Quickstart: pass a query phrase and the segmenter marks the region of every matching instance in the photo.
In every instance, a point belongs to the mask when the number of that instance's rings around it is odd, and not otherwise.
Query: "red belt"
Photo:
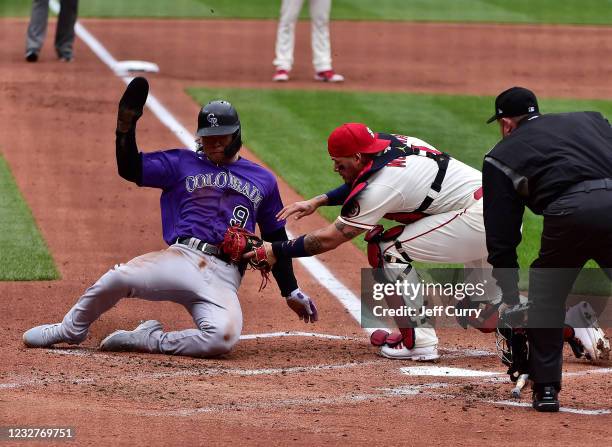
[[[484,188],[480,187],[473,193],[473,196],[475,200],[480,200],[483,196],[483,189]]]

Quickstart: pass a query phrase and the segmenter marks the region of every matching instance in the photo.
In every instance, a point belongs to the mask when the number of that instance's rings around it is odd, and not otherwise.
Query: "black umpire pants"
[[[590,182],[584,182],[571,190],[580,189],[581,184],[585,186],[586,190],[564,194],[548,206],[544,212],[544,222],[539,257],[531,264],[529,283],[529,297],[532,302],[528,316],[529,364],[530,376],[536,389],[545,384],[554,384],[560,391],[561,385],[563,342],[563,330],[565,315],[565,302],[582,267],[590,259],[594,259],[601,267],[608,268],[612,267],[612,181],[608,185],[608,189],[588,190]]]

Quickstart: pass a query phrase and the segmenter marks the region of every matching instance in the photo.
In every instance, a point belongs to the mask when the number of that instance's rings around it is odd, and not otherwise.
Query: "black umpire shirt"
[[[541,214],[545,208],[571,186],[586,180],[609,178],[612,172],[612,129],[609,122],[598,112],[576,112],[558,114],[532,115],[525,117],[514,131],[495,146],[485,157],[483,165],[484,215],[489,262],[494,268],[493,274],[503,290],[503,301],[509,304],[518,304],[518,270],[509,275],[506,269],[518,268],[516,249],[521,240],[522,219],[525,205],[536,214]],[[495,270],[503,268],[505,274]]]

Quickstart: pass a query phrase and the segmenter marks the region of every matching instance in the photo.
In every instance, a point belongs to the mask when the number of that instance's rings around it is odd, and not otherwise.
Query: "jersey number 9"
[[[249,211],[245,206],[239,205],[234,208],[233,213],[233,217],[230,221],[230,226],[238,226],[244,228],[249,216]]]

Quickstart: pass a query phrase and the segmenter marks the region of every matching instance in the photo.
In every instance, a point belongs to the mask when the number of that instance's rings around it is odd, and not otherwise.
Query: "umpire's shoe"
[[[535,389],[533,393],[533,408],[540,412],[559,412],[558,390],[553,386],[543,386],[538,389]]]
[[[62,332],[61,323],[57,323],[55,324],[48,324],[37,326],[26,331],[23,335],[23,341],[26,346],[32,348],[46,348],[58,343],[78,344],[84,340],[75,340],[67,338]]]
[[[149,320],[142,323],[132,331],[120,330],[114,332],[101,341],[100,348],[103,351],[126,352],[159,352],[158,346],[158,342],[151,338],[151,334],[158,331],[162,331],[162,324],[155,320]]]

